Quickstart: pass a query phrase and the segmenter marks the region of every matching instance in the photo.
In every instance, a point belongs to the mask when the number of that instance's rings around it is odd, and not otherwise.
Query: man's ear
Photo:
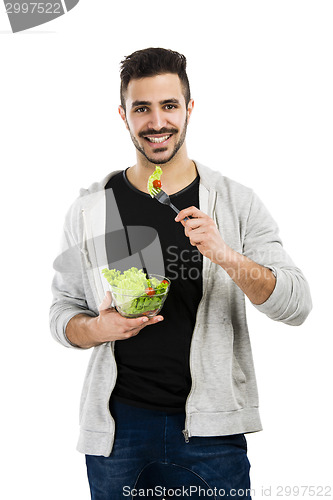
[[[188,104],[187,111],[188,119],[188,121],[192,113],[194,106],[194,101],[195,100],[191,99]]]
[[[118,111],[120,116],[124,122],[127,129],[129,130],[128,123],[127,125],[126,113],[124,109],[120,104],[118,107]]]

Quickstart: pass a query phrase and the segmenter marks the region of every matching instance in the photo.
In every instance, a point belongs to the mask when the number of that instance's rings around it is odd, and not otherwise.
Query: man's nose
[[[167,123],[166,118],[162,110],[155,110],[150,113],[149,119],[150,118],[148,126],[156,130],[159,130],[164,127],[165,127]]]

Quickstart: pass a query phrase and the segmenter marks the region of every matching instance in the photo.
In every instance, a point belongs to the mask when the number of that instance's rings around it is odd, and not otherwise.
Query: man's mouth
[[[155,144],[161,144],[167,141],[172,135],[173,134],[169,134],[165,135],[154,135],[144,136],[145,139],[149,142]]]

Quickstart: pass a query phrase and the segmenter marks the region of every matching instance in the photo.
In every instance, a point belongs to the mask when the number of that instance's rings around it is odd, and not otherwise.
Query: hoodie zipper
[[[182,432],[184,436],[185,440],[185,443],[189,443],[189,431],[187,430],[183,430]]]
[[[182,432],[185,440],[185,443],[189,443],[189,439],[191,436],[189,428],[188,407],[188,402],[192,395],[194,391],[193,389],[194,383],[192,360],[192,357],[190,352],[190,371],[192,382],[192,384],[191,389],[186,400],[185,407],[185,412],[186,416],[185,421],[185,428]],[[198,307],[197,316],[198,318],[200,308],[201,308],[203,303],[204,303],[207,293],[208,286],[207,288],[207,285],[206,288],[204,292],[201,300]],[[208,262],[207,277],[207,282],[208,282],[211,266],[211,261]],[[193,331],[192,339],[192,343],[194,338],[196,330],[196,324]]]
[[[185,428],[182,432],[185,440],[185,443],[189,443],[189,439],[191,436],[189,428],[188,406],[188,402],[194,391],[193,389],[194,383],[192,360],[191,351],[190,353],[190,371],[192,382],[191,389],[186,400],[185,407],[185,415],[186,413],[185,422]],[[198,319],[200,309],[206,298],[208,286],[206,286],[201,300],[198,307],[197,314]],[[212,263],[209,259],[208,263],[206,284],[208,282]],[[215,192],[212,210],[214,216],[215,210],[216,194]],[[192,337],[192,343],[195,336],[196,328],[196,323],[195,325]],[[214,219],[216,223],[215,215]]]

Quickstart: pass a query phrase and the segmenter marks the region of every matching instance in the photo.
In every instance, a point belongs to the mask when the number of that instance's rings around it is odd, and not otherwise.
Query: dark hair
[[[121,63],[121,69],[120,73],[121,81],[120,96],[121,100],[121,104],[125,110],[125,93],[131,79],[137,79],[145,77],[155,76],[160,74],[171,73],[178,74],[182,84],[186,105],[188,105],[190,98],[190,88],[186,70],[186,60],[185,56],[175,51],[159,48],[146,48],[148,49],[139,50],[126,57]]]

